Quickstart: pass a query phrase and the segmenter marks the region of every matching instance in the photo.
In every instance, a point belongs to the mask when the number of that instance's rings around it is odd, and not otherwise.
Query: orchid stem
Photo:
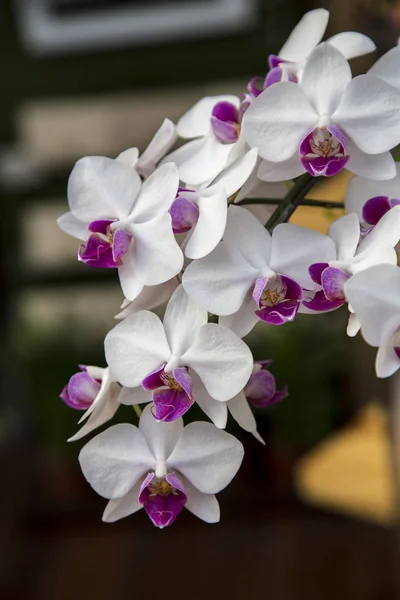
[[[139,420],[142,414],[142,409],[138,406],[140,405],[132,405],[133,409]]]
[[[303,199],[297,206],[305,206],[320,207],[328,209],[344,209],[345,207],[343,202],[330,201],[320,200],[315,200]],[[247,198],[240,201],[236,205],[276,205],[281,203],[283,199],[274,199],[252,198]]]
[[[287,222],[295,210],[304,199],[305,196],[318,181],[318,177],[314,177],[307,172],[298,178],[283,200],[279,204],[276,209],[267,222],[265,226],[268,231],[272,232],[277,225],[281,223]]]

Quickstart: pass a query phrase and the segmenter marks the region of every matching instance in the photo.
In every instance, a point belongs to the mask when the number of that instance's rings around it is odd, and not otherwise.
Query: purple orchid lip
[[[199,209],[192,201],[184,197],[180,197],[178,192],[178,195],[172,204],[169,210],[170,215],[171,215],[173,232],[176,234],[180,234],[185,233],[192,229],[197,222],[199,215]]]
[[[92,405],[98,394],[101,387],[101,382],[95,379],[87,373],[86,369],[82,369],[82,371],[75,374],[71,377],[67,385],[63,389],[60,395],[61,398],[68,406],[77,410],[87,410]]]
[[[144,389],[153,391],[152,397],[153,401],[152,413],[157,421],[161,421],[170,422],[177,419],[188,411],[194,402],[192,394],[193,383],[186,367],[179,367],[170,372],[166,372],[163,364],[163,366],[149,374],[141,383]]]
[[[328,263],[315,263],[309,267],[309,271],[310,275],[314,281],[322,286],[322,290],[318,291],[312,299],[303,299],[303,305],[309,309],[318,312],[324,312],[338,308],[346,302],[344,291],[344,284],[349,279],[350,275],[341,269],[334,267],[330,267]]]
[[[322,285],[322,274],[325,269],[329,267],[329,263],[313,263],[309,268],[309,273],[312,280],[316,283],[320,285]]]
[[[316,292],[313,298],[309,299],[303,299],[302,304],[310,310],[317,312],[325,312],[330,311],[336,309],[340,307],[344,304],[342,300],[332,301],[328,300],[323,290]]]
[[[259,309],[254,313],[263,321],[273,325],[281,325],[287,322],[295,319],[303,295],[302,288],[295,281],[287,277],[278,275],[273,278],[259,278],[254,285],[253,298]]]
[[[122,229],[118,229],[111,231],[110,226],[115,220],[100,220],[91,222],[88,226],[88,230],[92,232],[86,243],[81,245],[78,251],[78,259],[86,264],[87,266],[101,268],[117,268],[122,265],[122,258],[128,251],[132,240],[132,236]]]
[[[167,527],[173,523],[182,511],[188,499],[183,485],[175,473],[170,473],[162,478],[157,478],[152,471],[146,477],[141,486],[138,498],[139,503],[142,504],[147,514],[155,526],[161,528]]]
[[[305,169],[313,176],[333,176],[340,172],[346,165],[350,158],[346,153],[346,138],[337,127],[332,126],[328,128],[314,128],[303,140],[300,145],[300,159]]]
[[[288,390],[285,384],[281,391],[276,389],[276,381],[273,375],[268,371],[268,367],[265,365],[253,373],[249,381],[244,389],[245,396],[250,403],[256,407],[263,408],[268,407],[284,399],[288,394]]]
[[[231,144],[237,141],[240,133],[239,112],[235,105],[229,102],[223,101],[216,104],[213,109],[210,121],[212,130],[216,138],[223,144]]]
[[[362,212],[362,218],[367,224],[375,226],[386,213],[392,208],[400,204],[400,200],[395,198],[390,198],[386,196],[375,196],[366,201],[363,207]]]
[[[393,347],[395,353],[398,359],[399,358],[400,360],[400,347],[396,346],[394,346],[394,349]]]

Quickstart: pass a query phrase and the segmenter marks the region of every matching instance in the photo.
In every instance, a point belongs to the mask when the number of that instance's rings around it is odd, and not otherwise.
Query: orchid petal
[[[300,62],[306,58],[323,37],[329,20],[329,12],[325,9],[319,8],[306,13],[295,27],[284,45],[279,52],[279,57],[287,61]]]
[[[178,191],[179,181],[178,169],[174,163],[165,163],[156,169],[143,184],[139,195],[134,205],[132,213],[132,218],[137,222],[150,221],[158,216],[161,212],[167,212],[174,200]]]
[[[284,161],[277,163],[263,160],[261,163],[257,173],[258,177],[263,180],[269,182],[278,182],[296,178],[304,173],[305,171],[304,167],[300,160],[298,149],[293,156]]]
[[[400,362],[399,358],[396,353],[393,346],[393,337],[391,336],[384,340],[381,344],[377,352],[375,364],[377,377],[381,378],[385,378],[389,377],[395,373],[400,367]]]
[[[154,171],[157,164],[171,148],[175,142],[177,137],[176,126],[172,121],[166,118],[156,133],[143,153],[138,160],[136,167],[137,171],[145,177],[147,177]]]
[[[217,428],[224,429],[226,426],[228,414],[226,402],[221,402],[214,399],[209,395],[200,378],[195,372],[191,370],[189,375],[192,377],[193,387],[193,397],[203,412],[207,415]]]
[[[229,95],[222,95],[220,96],[211,96],[205,97],[200,100],[183,115],[177,122],[176,130],[179,137],[189,139],[206,135],[210,129],[210,121],[213,109],[216,104],[220,102],[229,102],[238,108],[240,104],[240,100],[237,96]]]
[[[128,424],[119,424],[113,426],[96,436],[83,447],[79,455],[79,460],[82,471],[88,482],[99,495],[109,499],[121,498],[132,488],[147,471],[154,468],[155,460],[142,433],[135,426]]]
[[[114,376],[122,385],[129,387],[137,387],[147,375],[169,360],[171,353],[162,323],[156,314],[146,311],[142,311],[129,317],[115,326],[108,334],[105,339],[105,353],[107,362],[110,366]]]
[[[178,168],[180,179],[191,186],[198,186],[212,180],[219,175],[222,170],[227,166],[228,158],[232,148],[236,144],[224,144],[218,141],[216,137],[211,133],[203,138],[196,147],[196,151],[190,156],[179,162],[175,159],[181,158],[174,153],[169,156],[169,160],[174,160]]]
[[[348,170],[355,174],[369,179],[378,181],[387,180],[391,180],[396,174],[395,162],[393,157],[389,151],[377,154],[368,154],[359,149],[353,141],[349,138],[347,138],[346,152],[349,156],[349,160],[346,166]]]
[[[243,134],[247,143],[252,147],[257,147],[260,156],[266,160],[273,162],[281,162],[290,159],[298,150],[301,142],[312,126],[317,124],[318,116],[301,87],[293,82],[281,82],[271,86],[261,93],[252,103],[246,112],[243,119]]]
[[[86,422],[75,435],[68,439],[68,442],[76,441],[80,439],[110,420],[115,414],[119,407],[119,400],[118,395],[119,391],[119,387],[114,383],[107,394],[101,394],[92,405],[95,408],[89,413],[87,410],[88,418]]]
[[[228,402],[228,408],[232,416],[242,429],[250,433],[257,432],[257,425],[256,420],[247,400],[243,392],[241,392],[230,400]]]
[[[188,258],[195,259],[201,258],[209,254],[217,245],[224,233],[227,220],[227,198],[223,190],[215,190],[214,194],[200,195],[197,202],[199,210],[199,216],[196,224],[191,231],[189,239],[185,249],[185,254]]]
[[[88,225],[75,217],[71,212],[67,212],[59,217],[57,220],[58,225],[62,231],[80,240],[86,241],[88,239],[89,235]]]
[[[100,219],[114,218],[123,219],[129,215],[141,188],[141,180],[136,171],[113,159],[98,156],[81,158],[75,165],[68,180],[68,199],[71,211],[75,217],[82,221],[89,222]]]
[[[346,88],[339,106],[331,119],[345,132],[362,151],[368,154],[379,154],[390,150],[400,142],[400,94],[391,86],[373,75],[365,74],[352,79]]]
[[[184,487],[188,497],[185,507],[188,510],[197,517],[208,523],[217,523],[220,519],[220,508],[216,497],[212,494],[205,494],[201,492],[189,482],[186,478],[182,478]]]
[[[329,227],[328,232],[329,237],[333,240],[336,246],[337,256],[337,261],[348,261],[355,255],[360,238],[360,228],[359,221],[355,213],[350,213],[339,218]]]
[[[316,256],[319,262],[328,262],[336,257],[334,244],[330,238],[316,231],[291,224],[284,223],[277,226],[274,230],[272,238],[272,245],[270,266],[275,272],[280,273],[296,281],[300,286],[311,290],[315,288],[315,284],[310,277],[308,270],[311,264],[315,263]]]
[[[240,308],[249,289],[253,285],[259,270],[248,264],[239,252],[223,241],[207,256],[191,263],[187,268],[183,276],[183,285],[188,294],[202,307],[215,314],[232,314]]]
[[[137,161],[139,157],[139,152],[138,148],[134,147],[127,149],[119,154],[116,158],[117,161],[120,162],[133,169],[136,167]]]
[[[223,190],[227,198],[228,198],[239,190],[243,186],[250,176],[253,171],[257,161],[258,153],[256,148],[253,148],[240,157],[221,173],[212,183],[212,189]]]
[[[126,304],[121,307],[123,310],[114,317],[117,319],[123,319],[130,315],[143,310],[151,310],[167,302],[170,297],[178,285],[177,279],[175,278],[161,284],[153,286],[145,286],[137,298],[133,301],[128,300]]]
[[[242,444],[231,435],[216,428],[213,424],[202,422],[195,422],[186,426],[177,444],[168,461],[169,466],[180,472],[193,485],[200,491],[207,494],[217,493],[227,486],[229,482],[233,479],[241,464],[244,452]]]
[[[371,39],[362,33],[350,31],[351,32],[342,32],[335,35],[326,40],[328,44],[334,47],[342,53],[348,60],[354,58],[368,54],[376,50],[376,45]]]
[[[322,43],[314,49],[307,61],[301,81],[301,86],[304,90],[310,102],[316,111],[320,116],[333,114],[337,108],[344,91],[352,78],[350,67],[348,62],[341,52],[328,43]]]
[[[400,88],[400,75],[399,71],[400,57],[400,47],[397,46],[391,49],[378,59],[369,71],[369,74],[376,76],[396,88]]]
[[[384,341],[384,332],[388,328],[392,335],[400,323],[400,269],[394,265],[380,264],[358,273],[349,279],[345,285],[345,293],[348,300],[361,323],[362,334],[368,344],[377,347]]]
[[[209,323],[204,325],[199,329],[192,345],[182,357],[182,362],[198,374],[211,396],[217,400],[222,401],[228,400],[238,393],[247,382],[251,374],[253,364],[251,351],[245,343],[231,331],[219,325]]]
[[[169,346],[173,355],[180,356],[189,349],[193,342],[199,329],[208,321],[208,315],[206,310],[200,307],[190,298],[182,285],[180,285],[173,294],[167,306],[164,318],[164,327]]]
[[[365,202],[371,198],[379,196],[386,196],[395,198],[400,196],[400,167],[399,163],[396,163],[396,176],[393,178],[385,182],[375,182],[363,177],[355,177],[350,181],[346,192],[345,203],[347,213],[354,212],[357,214],[360,221],[362,220],[362,213]]]
[[[245,337],[253,328],[259,320],[256,314],[257,306],[253,298],[252,294],[248,293],[238,311],[233,314],[219,317],[218,323],[232,331],[241,338]]]
[[[134,388],[128,387],[123,386],[120,390],[118,398],[118,403],[128,406],[132,406],[144,403],[150,403],[152,400],[152,395],[150,391],[144,389],[140,386]]]
[[[228,244],[232,249],[235,248],[249,264],[255,268],[260,269],[268,265],[270,260],[271,244],[271,237],[269,233],[258,220],[258,219],[247,210],[242,207],[231,205],[228,211],[228,215],[227,224],[224,236],[224,242]]]
[[[112,523],[120,519],[128,516],[142,509],[143,505],[139,503],[138,499],[141,487],[141,481],[140,481],[135,485],[121,498],[109,501],[103,513],[102,518],[103,522]]]
[[[182,417],[168,423],[156,421],[152,414],[150,405],[147,405],[143,411],[139,421],[139,429],[143,435],[154,457],[159,461],[166,461],[173,451],[181,436],[184,428]]]

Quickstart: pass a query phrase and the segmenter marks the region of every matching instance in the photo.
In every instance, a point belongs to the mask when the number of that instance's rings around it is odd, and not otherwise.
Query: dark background
[[[144,148],[165,115],[175,119],[203,93],[239,92],[252,76],[266,72],[268,53],[277,52],[296,22],[315,3],[290,0],[260,0],[253,22],[234,31],[144,45],[122,42],[113,48],[41,54],[24,45],[13,2],[0,3],[0,184],[1,204],[0,316],[2,330],[0,420],[0,597],[5,600],[124,599],[145,595],[149,598],[235,599],[312,600],[392,600],[400,597],[399,552],[400,537],[396,521],[386,527],[335,511],[301,503],[295,492],[291,473],[299,458],[346,425],[369,400],[377,398],[390,413],[392,399],[388,383],[374,380],[374,352],[360,340],[345,337],[346,309],[320,317],[303,317],[285,328],[262,328],[249,340],[256,358],[274,358],[273,373],[289,385],[290,397],[281,404],[257,415],[265,448],[231,422],[228,429],[243,441],[247,453],[237,478],[219,496],[222,512],[221,524],[208,526],[185,512],[169,530],[157,531],[142,512],[111,526],[101,523],[104,501],[89,488],[80,472],[76,457],[84,442],[68,445],[65,440],[76,431],[79,414],[67,408],[57,396],[79,363],[104,365],[102,343],[122,300],[114,273],[91,270],[76,262],[76,243],[57,230],[54,218],[66,210],[66,179],[75,159],[86,153],[114,155],[132,144]],[[317,2],[332,9],[329,34],[355,28],[374,37],[380,54],[395,44],[400,31],[399,2]],[[132,411],[122,406],[116,419],[135,422]],[[70,2],[70,10],[86,11],[92,2]],[[355,72],[369,67],[371,57],[354,61]],[[65,16],[67,2],[53,2]],[[91,125],[79,137],[80,123]],[[75,122],[77,133],[68,130]],[[192,418],[202,417],[193,410]]]

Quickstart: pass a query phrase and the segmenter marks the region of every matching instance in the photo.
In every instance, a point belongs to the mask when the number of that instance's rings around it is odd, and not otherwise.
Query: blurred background
[[[396,0],[343,0],[311,2],[298,0],[4,0],[0,3],[0,191],[2,208],[0,257],[2,349],[0,367],[0,597],[5,600],[127,599],[138,596],[201,600],[269,597],[274,600],[390,600],[400,598],[400,540],[396,450],[398,380],[376,381],[374,373],[374,351],[359,338],[346,338],[346,309],[320,317],[303,316],[284,328],[262,326],[248,337],[256,358],[273,358],[273,375],[289,385],[290,395],[283,403],[257,415],[266,448],[230,423],[229,428],[246,446],[243,468],[228,489],[219,496],[223,516],[220,525],[207,525],[185,512],[170,530],[157,531],[143,512],[111,526],[100,522],[105,502],[85,483],[76,459],[83,442],[67,444],[81,415],[65,406],[58,395],[80,363],[104,366],[102,342],[123,299],[114,272],[89,269],[76,261],[77,242],[57,229],[55,218],[67,210],[66,181],[75,160],[87,154],[114,156],[132,145],[144,149],[165,116],[175,120],[202,95],[241,92],[251,76],[266,73],[268,54],[277,52],[304,11],[321,6],[331,9],[328,35],[352,28],[372,36],[381,54],[397,43],[400,32],[400,2]],[[296,213],[294,221],[326,231],[334,212],[303,208]],[[315,191],[316,196],[343,200],[347,175]],[[369,68],[374,56],[353,61],[355,73]],[[116,420],[134,422],[132,411],[122,406]]]

